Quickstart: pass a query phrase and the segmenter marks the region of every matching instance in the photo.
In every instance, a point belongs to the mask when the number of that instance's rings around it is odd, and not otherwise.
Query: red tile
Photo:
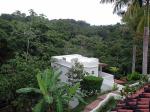
[[[123,109],[118,109],[118,112],[135,112],[133,110]]]

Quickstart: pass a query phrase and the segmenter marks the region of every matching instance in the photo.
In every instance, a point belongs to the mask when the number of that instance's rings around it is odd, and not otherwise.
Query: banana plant
[[[75,97],[79,99],[80,101],[84,102],[84,101],[81,96],[81,94],[77,93],[78,88],[79,90],[80,85],[78,84],[74,85],[76,86],[71,86],[67,84],[60,81],[59,78],[60,74],[59,73],[54,71],[50,69],[48,69],[43,72],[39,72],[37,75],[37,79],[39,88],[22,88],[18,90],[17,89],[17,93],[27,93],[34,92],[38,94],[40,94],[40,96],[42,96],[38,103],[37,103],[33,109],[33,112],[46,112],[44,111],[51,112],[63,112],[64,110],[64,104],[68,105],[69,101],[71,101],[73,97]]]

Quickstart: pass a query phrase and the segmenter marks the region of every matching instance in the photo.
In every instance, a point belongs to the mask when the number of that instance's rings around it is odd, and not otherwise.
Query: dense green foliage
[[[84,93],[88,95],[92,95],[97,93],[100,92],[103,80],[103,78],[94,76],[85,76],[81,82],[81,89]]]
[[[120,91],[121,96],[128,97],[126,96],[131,95],[136,92],[137,89],[140,89],[135,86],[129,86],[127,83],[124,88],[121,90]]]
[[[14,102],[20,100],[16,91],[17,89],[25,87],[37,87],[36,75],[38,70],[42,71],[50,67],[51,56],[57,55],[68,54],[73,54],[78,53],[85,56],[92,56],[98,58],[101,62],[106,63],[110,66],[119,68],[119,73],[127,73],[131,71],[132,45],[132,32],[123,25],[119,24],[106,26],[93,26],[83,21],[76,21],[71,19],[49,20],[42,14],[38,15],[32,10],[30,10],[30,15],[27,15],[18,11],[17,11],[12,14],[2,14],[0,17],[0,97],[0,104],[4,102],[6,105],[10,105]],[[137,70],[139,71],[141,67],[141,49],[139,46],[137,60]],[[28,98],[25,94],[25,100],[32,100],[32,97]],[[109,69],[105,68],[104,71],[110,72]],[[24,105],[20,108],[26,108],[25,104],[21,104]]]
[[[71,85],[75,85],[76,83],[80,83],[80,81],[85,77],[83,76],[88,75],[88,73],[84,71],[83,65],[77,61],[75,61],[74,66],[73,64],[72,68],[70,68],[68,72],[66,74],[67,78],[68,76],[68,81],[70,84]]]
[[[65,54],[78,53],[87,56],[93,56],[99,58],[101,62],[107,63],[111,66],[119,67],[122,71],[126,71],[126,72],[130,71],[131,62],[132,44],[132,37],[131,32],[122,25],[119,24],[107,26],[92,26],[82,21],[68,20],[52,20],[50,21],[46,18],[40,15],[33,14],[29,16],[25,16],[24,14],[17,12],[10,15],[8,14],[2,14],[0,17],[0,28],[1,40],[4,45],[1,49],[3,54],[0,55],[2,64],[10,58],[14,58],[16,51],[20,54],[26,53],[28,50],[28,55],[35,56],[43,60],[50,60],[51,55],[58,55]],[[29,44],[28,42],[29,39]]]
[[[122,76],[122,74],[119,74],[119,68],[115,67],[110,67],[109,70],[114,76],[116,79],[120,79]]]
[[[60,74],[56,72],[55,72],[52,70],[48,69],[43,72],[39,72],[37,75],[37,79],[39,88],[22,88],[18,90],[17,89],[17,93],[29,93],[34,92],[40,95],[38,96],[41,97],[42,97],[39,101],[35,106],[33,109],[33,112],[63,112],[65,111],[64,104],[69,105],[69,101],[70,101],[75,97],[84,102],[84,101],[80,95],[77,91],[78,90],[80,86],[79,83],[74,86],[71,86],[68,84],[61,82],[59,79]]]
[[[112,95],[96,112],[106,112],[110,111],[116,107],[117,101]]]
[[[136,72],[134,72],[132,73],[127,75],[127,80],[129,81],[134,80],[132,81],[139,80],[140,80],[141,76],[142,75]]]

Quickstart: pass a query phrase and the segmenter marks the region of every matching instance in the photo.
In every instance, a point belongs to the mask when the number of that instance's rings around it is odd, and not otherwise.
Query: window
[[[92,71],[92,74],[94,74],[94,71]]]
[[[66,61],[66,58],[65,57],[61,58]]]

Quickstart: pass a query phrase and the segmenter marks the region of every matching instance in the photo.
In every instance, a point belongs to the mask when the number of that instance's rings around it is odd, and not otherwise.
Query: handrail
[[[97,112],[98,109],[108,101],[110,97],[113,97],[118,100],[122,98],[120,95],[113,93],[109,93],[104,100],[103,100],[92,110],[89,112]]]

